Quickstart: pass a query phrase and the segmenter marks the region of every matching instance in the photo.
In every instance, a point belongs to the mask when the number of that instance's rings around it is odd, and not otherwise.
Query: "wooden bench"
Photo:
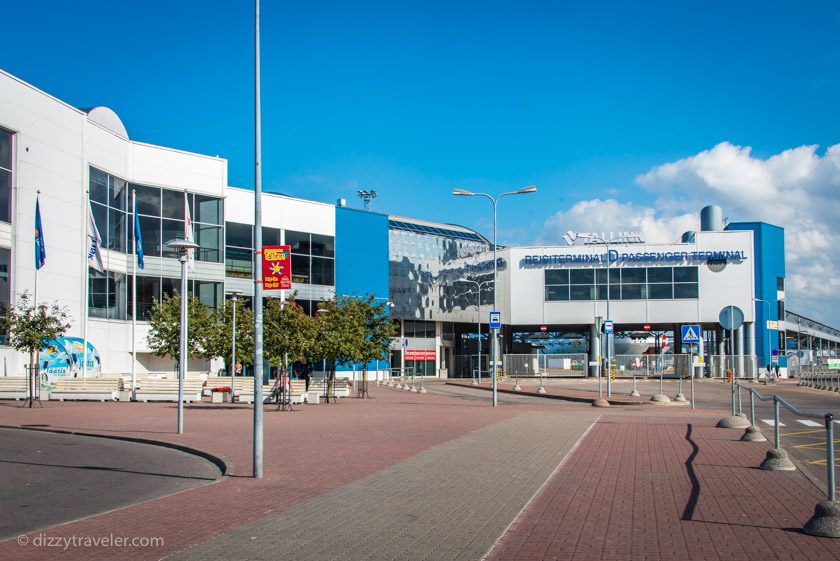
[[[351,390],[347,383],[347,379],[336,377],[333,382],[331,395],[337,397],[349,397],[351,394]],[[321,396],[325,395],[325,388],[326,382],[324,378],[312,378],[310,381],[309,392],[312,393],[314,392]]]
[[[178,402],[178,389],[179,383],[178,379],[160,379],[144,381],[143,385],[137,388],[135,395],[135,399],[142,402],[155,401],[171,401]],[[186,379],[183,383],[183,401],[188,402],[201,401],[204,381],[195,379]]]
[[[235,393],[239,397],[239,403],[254,403],[254,395],[253,378],[251,378],[251,384],[241,388],[238,383],[235,389]],[[271,403],[271,393],[274,387],[274,383],[273,381],[269,384],[263,385],[262,389],[263,403]]]
[[[26,399],[28,395],[28,378],[24,376],[5,376],[0,378],[0,399],[16,399],[14,400]]]
[[[226,387],[232,387],[232,378],[229,376],[211,376],[207,378],[204,390],[204,395],[207,396],[211,395],[213,388]],[[254,378],[251,376],[237,376],[235,380],[234,391],[235,396],[240,395],[241,390],[245,389],[253,393]]]
[[[53,379],[54,388],[49,391],[49,399],[61,401],[70,400],[117,401],[122,387],[122,378],[112,378],[57,378]]]

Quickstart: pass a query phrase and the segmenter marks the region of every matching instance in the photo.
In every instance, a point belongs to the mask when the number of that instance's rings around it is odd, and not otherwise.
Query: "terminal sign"
[[[604,334],[612,334],[614,331],[614,322],[611,320],[606,320],[603,324],[603,330]]]
[[[263,282],[263,286],[264,290],[280,290],[292,288],[291,275],[291,261],[290,246],[286,245],[279,246],[264,246],[262,252]]]

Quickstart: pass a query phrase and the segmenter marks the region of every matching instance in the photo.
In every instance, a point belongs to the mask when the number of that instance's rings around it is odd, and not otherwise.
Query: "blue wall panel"
[[[340,296],[355,296],[364,297],[368,295],[380,298],[383,303],[389,298],[389,250],[388,215],[343,207],[336,207],[336,225],[335,248],[336,255],[335,272],[336,294]],[[380,361],[378,365],[372,363],[368,365],[368,369],[387,368],[387,361]],[[353,369],[347,368],[338,368],[344,371]]]
[[[389,295],[389,260],[388,215],[343,207],[336,207],[336,235],[335,239],[336,263],[336,295],[349,295],[364,296],[368,294],[387,299]]]
[[[777,278],[785,278],[784,228],[761,222],[752,222],[748,223],[732,223],[726,228],[730,230],[752,230],[754,235],[755,271],[755,297],[769,303],[769,316],[768,305],[761,302],[755,302],[756,320],[755,324],[756,352],[759,362],[759,366],[763,368],[770,361],[772,350],[779,350],[779,340],[778,331],[767,329],[767,320],[784,321],[779,315]],[[786,366],[783,349],[780,353],[780,366]],[[768,331],[769,332],[770,352],[768,352]]]

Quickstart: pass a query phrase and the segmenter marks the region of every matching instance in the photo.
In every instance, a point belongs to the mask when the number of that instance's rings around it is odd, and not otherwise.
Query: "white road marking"
[[[770,426],[775,426],[775,422],[774,419],[762,419],[762,421]],[[781,422],[780,421],[779,426],[782,427],[787,426],[783,423]]]
[[[807,420],[797,419],[797,422],[809,427],[822,427],[823,425],[814,421],[810,420]]]

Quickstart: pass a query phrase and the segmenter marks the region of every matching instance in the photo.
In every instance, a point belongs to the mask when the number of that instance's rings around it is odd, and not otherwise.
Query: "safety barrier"
[[[797,469],[790,460],[786,451],[781,448],[780,412],[780,405],[799,416],[823,419],[826,433],[827,500],[816,504],[815,513],[802,529],[807,533],[813,535],[827,537],[840,537],[840,504],[836,499],[834,441],[834,418],[832,413],[803,410],[790,404],[777,394],[765,397],[753,388],[745,388],[749,390],[750,402],[750,425],[742,436],[741,441],[760,441],[765,440],[755,422],[755,398],[766,402],[772,400],[774,405],[774,448],[768,451],[765,459],[759,469],[774,471],[791,471]],[[738,410],[741,414],[741,390],[743,386],[738,383]]]
[[[802,373],[799,379],[798,386],[810,387],[829,391],[840,392],[840,372],[832,370],[833,371],[825,371],[810,373]]]

